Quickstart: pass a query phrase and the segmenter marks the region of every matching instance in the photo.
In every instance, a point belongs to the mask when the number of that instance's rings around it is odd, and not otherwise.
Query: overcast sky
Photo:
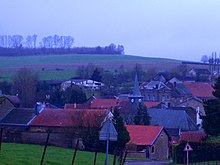
[[[200,61],[203,54],[211,55],[212,51],[220,52],[220,0],[126,0],[0,0],[0,35],[9,34],[7,35],[19,34],[23,35],[36,34],[40,37],[54,34],[63,35],[70,35],[74,37],[75,41],[75,46],[105,46],[111,43],[120,44],[124,45],[126,54],[151,57],[156,57],[171,58],[185,60]]]

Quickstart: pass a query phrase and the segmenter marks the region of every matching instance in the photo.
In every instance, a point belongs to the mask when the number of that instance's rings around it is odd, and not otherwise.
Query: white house
[[[104,83],[103,83],[89,79],[74,79],[66,81],[61,84],[61,89],[64,91],[69,87],[72,85],[76,85],[80,87],[84,87],[84,88],[96,90],[100,89],[100,87],[104,86]]]

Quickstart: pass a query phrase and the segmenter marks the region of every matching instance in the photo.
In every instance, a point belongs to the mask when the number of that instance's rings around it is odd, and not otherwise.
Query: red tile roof
[[[136,125],[126,125],[126,128],[129,133],[130,137],[130,142],[136,145],[153,145],[153,144],[156,140],[159,135],[163,129],[163,127],[161,126],[152,126]]]
[[[91,104],[90,108],[97,109],[107,109],[113,107],[115,107],[117,104],[117,99],[96,99],[92,101]]]
[[[65,127],[71,126],[75,127],[80,126],[100,126],[101,122],[103,121],[106,114],[106,111],[104,110],[94,110],[90,109],[88,110],[81,110],[73,109],[75,110],[53,109],[46,109],[40,113],[31,123],[30,125],[41,126],[67,126]]]
[[[129,100],[127,99],[120,99],[119,106],[120,112],[122,113],[126,113],[124,114],[129,113],[129,103],[128,105]]]
[[[204,132],[194,132],[196,131],[192,132],[194,131],[190,131],[188,132],[182,132],[180,137],[180,141],[179,139],[180,143],[181,141],[194,142],[201,142],[203,138],[207,137],[207,134]]]
[[[149,108],[151,108],[159,105],[161,102],[144,102],[144,107]]]
[[[197,82],[184,82],[184,86],[191,92],[193,96],[206,98],[207,97],[213,97],[212,92],[213,90],[212,85],[211,83]]]

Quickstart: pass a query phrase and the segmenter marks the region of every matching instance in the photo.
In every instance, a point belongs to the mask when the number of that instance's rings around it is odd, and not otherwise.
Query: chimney
[[[72,108],[76,109],[76,103],[74,103],[74,107]]]
[[[179,137],[182,133],[182,132],[180,128],[179,127],[178,133]]]
[[[41,103],[40,102],[36,102],[35,109],[35,115],[38,115],[41,109]]]

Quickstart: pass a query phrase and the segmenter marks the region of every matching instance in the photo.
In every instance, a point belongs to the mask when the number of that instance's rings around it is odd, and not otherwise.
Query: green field
[[[7,143],[3,143],[2,145],[2,149],[0,155],[0,164],[3,165],[35,165],[40,164],[41,158],[43,152],[44,146],[36,145],[25,144]],[[57,147],[49,146],[47,149],[43,165],[67,165],[71,164],[74,151],[74,150]],[[93,152],[89,152],[77,151],[76,158],[74,164],[75,165],[86,165],[93,164],[94,154]],[[105,158],[105,154],[101,153],[97,153],[97,159],[96,164],[99,165],[103,165],[104,163]],[[109,164],[113,164],[113,156],[109,154]]]
[[[158,68],[166,70],[171,69],[182,63],[180,61],[171,59],[159,58],[154,58],[137,56],[123,55],[111,55],[89,54],[62,54],[60,55],[44,55],[22,56],[17,56],[13,57],[7,56],[0,56],[0,80],[11,80],[11,77],[15,74],[18,69],[26,67],[38,73],[40,79],[45,80],[58,79],[56,80],[63,79],[68,79],[74,76],[75,71],[79,66],[91,64],[101,67],[107,70],[113,70],[118,69],[122,64],[125,69],[133,69],[136,64],[140,64],[146,70],[150,68]]]

